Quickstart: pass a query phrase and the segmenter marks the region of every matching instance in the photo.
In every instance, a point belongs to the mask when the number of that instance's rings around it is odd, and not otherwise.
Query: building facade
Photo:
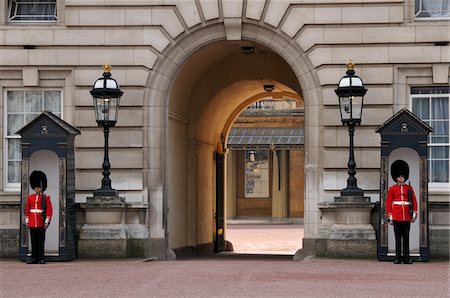
[[[351,58],[368,91],[365,97],[362,122],[355,134],[355,153],[358,183],[373,203],[380,201],[380,137],[374,130],[402,108],[408,108],[436,130],[430,139],[429,203],[431,254],[448,256],[450,184],[449,177],[449,125],[450,1],[444,0],[326,0],[322,1],[244,0],[132,0],[60,0],[32,3],[16,0],[0,0],[0,104],[2,132],[0,174],[1,256],[13,256],[18,243],[21,170],[20,138],[14,133],[44,110],[48,110],[79,129],[81,133],[75,140],[75,201],[81,205],[77,212],[77,226],[81,236],[78,248],[114,247],[121,252],[114,256],[141,256],[168,259],[182,253],[211,252],[217,233],[215,220],[217,187],[215,153],[223,150],[233,122],[248,105],[264,98],[295,98],[304,101],[304,146],[303,183],[305,238],[302,247],[312,253],[317,249],[315,243],[326,236],[320,204],[333,201],[347,180],[348,132],[341,124],[335,88],[345,72],[345,64]],[[123,90],[118,122],[110,136],[111,178],[123,201],[114,212],[102,205],[90,209],[88,197],[100,186],[103,139],[95,121],[90,91],[104,63],[112,64],[112,74]],[[267,84],[275,85],[270,93],[262,87]]]

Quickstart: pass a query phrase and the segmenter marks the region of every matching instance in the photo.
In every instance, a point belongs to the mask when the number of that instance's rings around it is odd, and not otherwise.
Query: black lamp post
[[[120,98],[123,94],[117,82],[111,77],[110,67],[107,63],[103,67],[103,77],[99,78],[95,83],[92,90],[90,92],[93,97],[93,99],[95,110],[96,121],[99,127],[103,127],[104,137],[104,158],[102,166],[103,170],[102,172],[103,176],[101,188],[94,191],[94,196],[118,196],[118,191],[111,187],[111,181],[109,177],[110,173],[109,150],[108,140],[110,127],[114,127],[117,121],[118,115],[118,110],[120,102]]]
[[[350,141],[348,168],[349,177],[347,180],[347,187],[341,191],[341,196],[363,196],[363,190],[357,187],[357,180],[355,176],[356,172],[356,164],[354,158],[354,145],[353,141],[354,137],[355,126],[361,123],[363,104],[363,98],[367,91],[364,87],[362,80],[357,76],[355,75],[354,64],[350,61],[347,65],[347,70],[346,75],[340,80],[338,88],[335,91],[339,98],[339,105],[342,124],[348,126]]]

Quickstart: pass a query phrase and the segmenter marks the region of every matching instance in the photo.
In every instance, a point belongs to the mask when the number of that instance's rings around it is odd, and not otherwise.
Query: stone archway
[[[176,46],[168,49],[164,59],[158,60],[149,82],[147,96],[150,100],[151,108],[150,114],[158,119],[159,123],[153,123],[155,119],[150,119],[148,140],[150,149],[149,168],[149,195],[150,249],[152,255],[164,253],[164,247],[180,250],[209,246],[212,241],[212,226],[201,222],[200,218],[205,218],[211,222],[214,215],[211,208],[201,203],[210,200],[214,187],[211,180],[213,168],[212,158],[197,159],[198,156],[212,156],[216,143],[211,139],[216,139],[239,108],[244,102],[240,102],[229,111],[224,113],[223,119],[215,122],[215,129],[202,132],[202,127],[207,127],[211,116],[206,109],[216,109],[221,105],[207,107],[212,98],[220,95],[221,91],[229,93],[234,83],[248,79],[253,81],[270,79],[279,81],[289,85],[291,91],[301,93],[305,101],[305,151],[308,155],[306,181],[308,195],[317,201],[319,191],[317,166],[320,162],[319,154],[320,140],[316,137],[308,137],[319,135],[321,93],[317,89],[318,81],[312,66],[297,44],[265,27],[249,24],[243,24],[242,41],[225,41],[226,37],[224,27],[217,24],[209,27],[200,28],[193,34],[182,37]],[[193,73],[184,71],[194,66],[197,73],[207,72],[209,68],[225,62],[228,47],[236,46],[240,48],[245,43],[253,45],[264,54],[270,56],[265,67],[267,72],[257,73],[258,77],[252,77],[247,69],[233,74],[223,73],[223,77],[209,77],[205,80],[213,85],[205,87],[206,83],[199,81],[180,80],[183,76],[188,77]],[[317,215],[305,213],[305,233],[307,233],[308,217],[313,224]],[[209,49],[203,58],[195,55],[204,49]],[[287,79],[281,75],[282,71],[292,74]],[[251,96],[243,97],[247,100],[259,93],[252,91]],[[310,231],[313,236],[317,227],[311,226]],[[261,64],[253,64],[257,68],[262,68]],[[200,35],[208,38],[197,39]],[[202,172],[199,168],[210,169]],[[176,200],[184,196],[185,200]],[[162,137],[155,137],[155,132]]]

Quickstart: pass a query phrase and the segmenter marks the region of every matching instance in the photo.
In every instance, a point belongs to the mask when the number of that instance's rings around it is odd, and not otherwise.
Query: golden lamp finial
[[[355,65],[352,61],[351,59],[350,59],[347,64],[347,69],[350,70],[354,70]]]
[[[104,73],[110,73],[111,69],[111,66],[109,64],[105,64],[104,63],[103,68]]]

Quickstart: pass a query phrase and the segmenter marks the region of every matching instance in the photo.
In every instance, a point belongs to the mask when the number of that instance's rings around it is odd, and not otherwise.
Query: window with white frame
[[[269,187],[269,150],[246,150],[245,153],[246,158],[245,161],[245,198],[270,198]]]
[[[9,20],[13,22],[43,22],[56,21],[57,19],[56,0],[9,0]]]
[[[415,0],[415,16],[418,18],[450,18],[450,0]]]
[[[61,118],[61,102],[62,94],[60,90],[6,90],[5,126],[5,130],[4,134],[5,138],[5,167],[4,175],[6,188],[20,188],[21,162],[21,156],[20,135],[15,134],[20,129],[41,114],[43,110],[50,111]]]
[[[430,134],[429,143],[429,183],[449,183],[449,170],[450,166],[449,153],[450,144],[449,137],[449,121],[450,107],[449,109],[450,89],[449,85],[444,87],[411,87],[412,107],[412,112],[433,128],[434,132]]]

